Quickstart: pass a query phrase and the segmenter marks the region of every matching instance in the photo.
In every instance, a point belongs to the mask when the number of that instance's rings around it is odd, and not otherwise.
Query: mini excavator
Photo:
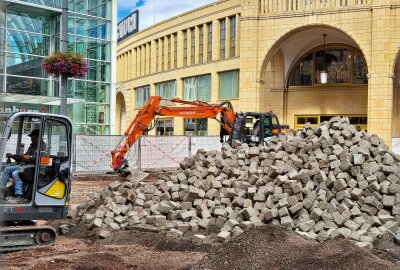
[[[37,220],[56,220],[65,218],[68,213],[70,194],[70,169],[71,163],[72,125],[69,119],[64,116],[31,112],[18,112],[14,113],[0,113],[0,140],[1,174],[4,179],[0,187],[1,191],[0,208],[0,253],[48,246],[52,245],[56,237],[56,232],[52,227],[35,225]],[[21,180],[23,193],[20,201],[13,200],[15,188],[15,178]],[[35,145],[36,149],[27,161],[26,156],[28,145]],[[14,172],[10,178],[3,172],[7,169]],[[35,144],[31,137],[35,136]]]
[[[234,145],[238,142],[246,143],[250,145],[255,145],[262,144],[269,141],[272,136],[281,133],[281,128],[277,116],[271,112],[265,112],[259,113],[255,112],[235,113],[232,104],[228,101],[224,101],[218,104],[210,104],[200,101],[187,101],[176,98],[166,100],[176,104],[191,105],[189,106],[161,106],[162,97],[158,96],[151,96],[149,100],[137,114],[126,129],[122,138],[115,149],[111,152],[112,158],[112,166],[115,171],[123,176],[127,176],[130,172],[127,160],[125,156],[130,149],[140,137],[142,135],[149,130],[149,127],[155,118],[159,116],[169,116],[189,118],[195,119],[208,118],[214,119],[220,123],[221,127],[220,137],[222,144],[224,136],[228,135],[227,143]],[[220,119],[216,118],[220,115]]]

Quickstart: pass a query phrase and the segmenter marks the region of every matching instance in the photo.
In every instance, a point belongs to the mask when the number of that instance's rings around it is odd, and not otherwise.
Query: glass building
[[[60,103],[60,90],[58,78],[47,76],[41,66],[43,59],[56,51],[60,50],[61,12],[62,0],[24,0],[16,1],[0,0],[0,100],[0,112],[6,112],[24,110],[38,111],[42,109],[50,113],[59,113]],[[112,114],[114,110],[113,93],[113,83],[115,75],[112,74],[116,49],[113,40],[116,22],[116,1],[108,0],[68,0],[68,49],[79,53],[83,55],[88,64],[89,70],[85,78],[79,79],[68,79],[68,115],[74,123],[75,132],[79,134],[110,134]]]

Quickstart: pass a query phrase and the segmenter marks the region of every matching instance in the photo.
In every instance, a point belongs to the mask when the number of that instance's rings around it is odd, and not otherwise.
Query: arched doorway
[[[117,93],[116,102],[116,126],[115,124],[116,130],[116,134],[123,134],[127,126],[126,120],[127,122],[126,115],[126,106],[125,99],[123,93],[119,92]]]
[[[262,100],[260,106],[261,110],[272,110],[278,115],[282,123],[287,124],[292,128],[301,129],[308,121],[315,125],[337,115],[349,117],[352,124],[356,125],[360,129],[367,129],[368,99],[368,67],[362,51],[354,40],[348,35],[340,30],[324,26],[309,26],[294,30],[281,38],[269,52],[264,61],[261,72],[261,86]],[[328,73],[328,82],[322,84],[319,73],[325,69]],[[324,34],[326,34],[326,44],[324,47]]]

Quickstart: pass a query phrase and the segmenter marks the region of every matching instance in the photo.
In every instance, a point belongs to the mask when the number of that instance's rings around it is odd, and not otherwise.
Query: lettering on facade
[[[118,24],[117,29],[117,42],[119,42],[124,39],[138,32],[138,20],[139,12],[140,11],[136,10],[133,12],[125,18]]]
[[[0,113],[4,113],[3,112],[7,113],[18,112],[37,112],[40,110],[32,110],[24,108],[18,108],[15,106],[11,106],[13,107],[0,107]]]

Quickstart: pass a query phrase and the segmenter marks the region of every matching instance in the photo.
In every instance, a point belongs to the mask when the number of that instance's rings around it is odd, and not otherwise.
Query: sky
[[[144,29],[154,24],[162,21],[177,15],[191,10],[217,1],[218,0],[118,0],[118,22],[130,14],[133,10],[139,9],[139,31]]]

